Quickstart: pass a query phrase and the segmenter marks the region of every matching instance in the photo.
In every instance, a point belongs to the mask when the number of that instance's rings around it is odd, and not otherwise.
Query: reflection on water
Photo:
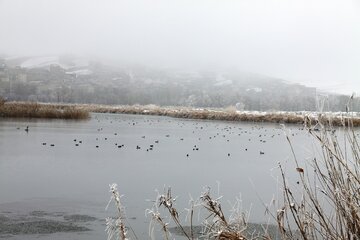
[[[118,183],[129,221],[141,240],[147,237],[149,219],[145,218],[145,210],[153,204],[146,199],[154,199],[156,195],[155,189],[163,190],[164,186],[171,186],[176,197],[179,209],[186,207],[190,196],[196,198],[201,194],[204,186],[210,186],[214,195],[222,195],[225,212],[229,207],[228,201],[233,201],[241,194],[243,210],[251,209],[250,222],[265,222],[263,202],[269,202],[277,194],[279,187],[276,180],[279,173],[277,166],[278,161],[288,166],[291,161],[291,152],[280,126],[275,124],[263,124],[199,121],[168,118],[167,117],[99,114],[94,114],[91,120],[84,121],[0,119],[0,215],[8,214],[15,209],[23,214],[38,211],[56,212],[63,207],[66,214],[81,213],[101,219],[114,214],[113,208],[105,213],[105,207],[109,199],[108,185],[114,182]],[[299,159],[306,159],[314,156],[309,136],[298,126],[289,126],[290,134]],[[99,220],[89,225],[93,231],[75,235],[72,239],[94,239],[105,238],[103,221]],[[49,209],[44,209],[51,204],[56,205]],[[50,238],[47,234],[38,238]],[[288,171],[296,177],[296,172]],[[24,131],[28,125],[30,131]]]

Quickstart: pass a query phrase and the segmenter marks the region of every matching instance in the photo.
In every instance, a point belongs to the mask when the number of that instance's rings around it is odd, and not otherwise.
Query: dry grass
[[[120,200],[121,197],[117,189],[117,184],[114,184],[110,185],[111,198],[109,202],[107,208],[111,202],[112,201],[114,201],[116,209],[117,209],[117,216],[115,219],[111,218],[107,218],[106,221],[106,231],[108,235],[108,240],[115,239],[123,240],[127,240],[127,231],[125,225],[125,216],[126,216],[124,208]]]
[[[0,107],[1,107],[5,104],[6,100],[2,97],[0,95]]]
[[[254,229],[254,225],[250,226],[247,221],[248,216],[241,210],[241,200],[238,198],[231,211],[231,215],[227,218],[222,210],[222,206],[220,201],[221,197],[213,198],[210,193],[210,187],[206,189],[197,200],[190,200],[190,208],[185,209],[186,214],[185,221],[180,220],[184,218],[184,211],[179,212],[176,208],[176,197],[173,197],[170,187],[161,194],[159,192],[152,208],[146,211],[146,215],[151,217],[149,232],[149,239],[159,239],[154,234],[156,226],[158,224],[164,240],[175,239],[169,229],[176,230],[177,234],[188,240],[200,239],[239,240],[262,239],[272,239],[268,233],[268,226],[264,226],[259,224]],[[118,210],[118,218],[115,220],[107,219],[107,231],[110,240],[116,235],[118,237],[114,239],[130,239],[126,231],[127,227],[133,230],[128,226],[123,226],[126,220],[120,201],[115,201],[115,205]],[[201,227],[193,225],[195,215],[199,217],[201,215],[203,219]],[[119,199],[119,193],[111,190],[112,194],[112,199]],[[171,220],[176,227],[168,228]],[[185,226],[184,222],[191,225]],[[133,233],[136,240],[137,236]]]
[[[68,105],[65,106],[63,105],[43,104],[30,102],[5,102],[1,105],[0,101],[0,117],[25,118],[33,118],[72,119],[87,119],[90,117],[89,112],[85,109],[76,106]]]
[[[360,233],[360,149],[357,137],[353,129],[351,120],[342,124],[350,127],[344,127],[344,142],[340,141],[338,136],[335,130],[329,131],[320,123],[321,131],[313,131],[310,127],[308,131],[320,145],[321,149],[321,157],[313,159],[311,166],[307,171],[304,163],[297,160],[294,153],[294,159],[299,177],[300,181],[298,186],[294,186],[287,178],[281,165],[280,168],[283,184],[283,195],[284,205],[278,212],[277,217],[279,228],[282,231],[284,239],[294,239],[294,232],[288,230],[292,221],[303,239],[360,239]],[[291,142],[288,137],[290,146],[292,147]]]
[[[355,127],[360,126],[360,117],[355,117],[348,113],[334,116],[334,115],[322,113],[317,115],[301,112],[244,112],[238,111],[233,107],[228,107],[225,109],[202,109],[183,107],[161,107],[154,105],[119,105],[115,106],[105,105],[81,104],[51,104],[20,102],[6,102],[0,97],[0,116],[7,117],[23,117],[46,118],[79,119],[84,119],[89,118],[89,112],[102,113],[135,114],[148,115],[167,116],[176,118],[197,119],[208,120],[231,121],[262,122],[297,124],[311,123],[313,125],[318,122],[326,126],[348,126],[350,118],[351,120],[351,125]]]
[[[314,115],[309,113],[298,112],[265,112],[261,113],[257,112],[241,112],[237,111],[233,108],[229,107],[225,109],[201,109],[182,107],[161,107],[153,105],[131,105],[133,106],[126,105],[114,106],[92,105],[81,105],[91,112],[106,113],[115,113],[134,114],[151,115],[166,116],[178,118],[198,119],[209,120],[234,121],[265,122],[299,124],[304,124],[305,121],[315,124],[315,123],[319,122],[324,125],[329,126],[340,126],[347,125],[350,118],[353,126],[360,126],[360,117],[354,117],[347,113],[334,116],[329,113],[327,114]]]

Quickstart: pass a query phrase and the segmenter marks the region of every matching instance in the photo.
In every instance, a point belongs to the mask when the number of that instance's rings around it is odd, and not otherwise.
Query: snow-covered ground
[[[256,88],[249,88],[245,90],[247,91],[255,91],[257,93],[262,92],[262,88],[254,87]]]
[[[88,75],[92,74],[92,71],[88,69],[79,69],[81,70],[70,71],[66,72],[66,74],[70,74],[72,75],[74,74],[78,76],[81,75]]]
[[[55,56],[49,56],[47,57],[39,57],[31,58],[23,62],[20,66],[23,68],[40,68],[52,65],[53,64],[60,65],[59,61],[59,57]]]
[[[64,69],[69,70],[67,71],[72,72],[72,69],[76,69],[73,73],[79,75],[90,74],[86,68],[88,68],[89,64],[87,60],[79,58],[75,58],[66,63],[60,60],[60,56],[48,56],[28,57],[24,57],[27,59],[17,64],[22,68],[26,68],[28,69],[41,68],[48,67],[52,65],[57,65]],[[14,60],[19,59],[20,61],[22,57],[18,57],[14,56],[16,57],[10,57],[6,59],[9,60]],[[75,71],[80,71],[77,73],[75,73]]]

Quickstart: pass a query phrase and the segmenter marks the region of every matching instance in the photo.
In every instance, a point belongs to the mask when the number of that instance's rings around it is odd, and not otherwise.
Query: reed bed
[[[286,178],[286,172],[280,164],[279,167],[282,177],[283,187],[283,200],[284,204],[277,212],[276,217],[279,229],[282,233],[283,239],[295,239],[294,231],[291,231],[291,224],[297,231],[298,238],[305,239],[360,239],[360,148],[357,135],[354,131],[352,121],[342,123],[344,127],[341,136],[333,129],[330,131],[320,124],[321,131],[314,131],[310,128],[307,129],[309,133],[316,141],[319,145],[320,157],[314,157],[309,167],[294,154],[294,162],[297,167],[293,170],[298,172],[300,181],[295,184]],[[290,140],[287,136],[292,152],[295,153]],[[345,139],[341,142],[339,138]]]
[[[2,97],[0,95],[0,107],[1,107],[5,104],[6,100]]]
[[[36,118],[59,119],[75,119],[79,120],[88,119],[90,116],[89,112],[86,109],[71,105],[65,105],[43,104],[32,102],[6,102],[4,101],[2,105],[0,100],[0,117],[23,118]]]
[[[237,111],[233,108],[217,109],[207,109],[184,107],[162,107],[154,105],[118,105],[114,106],[110,105],[80,104],[54,104],[42,103],[20,102],[6,102],[0,98],[0,116],[5,117],[23,117],[46,118],[77,119],[84,119],[89,118],[89,112],[100,113],[135,114],[165,116],[177,118],[209,120],[230,121],[259,122],[298,124],[311,123],[314,127],[318,122],[326,126],[340,126],[347,125],[350,119],[353,127],[360,127],[360,116],[350,113],[321,113],[321,114],[310,112],[268,112],[246,111]]]
[[[356,116],[352,113],[326,113],[318,114],[310,112],[276,112],[236,111],[232,109],[205,109],[182,107],[161,107],[153,105],[122,105],[116,106],[94,105],[80,105],[91,112],[104,113],[113,113],[134,114],[151,115],[166,116],[178,118],[210,120],[233,121],[264,122],[298,124],[304,124],[305,120],[315,126],[317,122],[327,126],[342,126],[347,124],[351,118],[352,126],[360,126],[360,117]]]

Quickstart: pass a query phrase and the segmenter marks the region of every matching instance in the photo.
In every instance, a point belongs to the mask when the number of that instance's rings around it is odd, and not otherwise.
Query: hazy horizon
[[[360,6],[360,2],[353,0],[284,1],[278,0],[238,0],[218,1],[214,0],[202,1],[128,0],[84,1],[56,0],[52,1],[40,0],[0,0],[0,52],[9,55],[51,55],[68,54],[82,56],[90,56],[120,62],[132,63],[161,68],[222,70],[231,69],[247,72],[251,72],[301,83],[328,91],[349,94],[355,91],[360,93]]]

